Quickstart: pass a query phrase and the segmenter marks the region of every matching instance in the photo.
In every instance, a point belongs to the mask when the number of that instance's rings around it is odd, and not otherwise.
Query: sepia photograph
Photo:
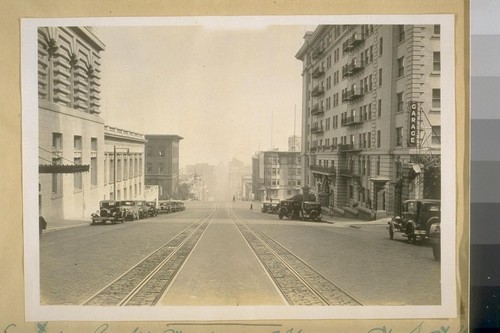
[[[32,320],[146,320],[300,319],[441,318],[456,315],[456,217],[454,29],[452,15],[363,16],[314,16],[22,19],[23,167],[26,314]]]

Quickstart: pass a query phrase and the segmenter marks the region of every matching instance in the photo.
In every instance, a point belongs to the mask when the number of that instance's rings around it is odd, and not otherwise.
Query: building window
[[[405,39],[405,29],[404,25],[398,25],[397,27],[398,37],[398,41],[399,43],[404,41]]]
[[[398,76],[399,78],[404,76],[404,57],[402,57],[397,59],[398,72]]]
[[[380,156],[377,157],[376,168],[376,172],[377,176],[380,175]]]
[[[152,163],[147,163],[146,174],[150,175],[151,174],[153,173],[153,168]]]
[[[117,181],[121,181],[122,179],[122,161],[120,157],[117,161]]]
[[[62,134],[60,133],[53,133],[52,138],[52,144],[53,150],[58,151],[62,151]]]
[[[368,132],[367,135],[367,147],[370,148],[371,148],[371,132]]]
[[[80,136],[74,136],[74,150],[79,151],[83,150],[82,149],[82,137]]]
[[[161,157],[165,157],[165,148],[163,147],[161,147],[158,152],[158,156]]]
[[[379,55],[380,57],[383,53],[383,37],[380,37],[379,42]]]
[[[432,89],[432,108],[435,109],[439,109],[441,108],[440,95],[440,89]]]
[[[379,68],[378,77],[378,85],[381,86],[382,86],[382,68]]]
[[[82,173],[80,172],[76,172],[78,173],[74,173],[74,189],[77,190],[81,190],[82,188]],[[81,157],[75,157],[74,160],[74,165],[81,165],[82,163]]]
[[[53,173],[52,176],[52,193],[57,195],[62,194],[62,174],[60,173]],[[60,165],[61,163],[61,158],[57,157],[52,159],[52,164],[55,165]]]
[[[91,157],[90,169],[91,175],[91,186],[97,186],[97,157]]]
[[[440,25],[434,25],[433,30],[433,34],[436,35],[440,35]]]
[[[377,110],[377,114],[379,118],[381,117],[382,113],[382,101],[380,98],[378,101]]]
[[[441,139],[441,126],[432,126],[431,141],[432,145],[440,145],[441,142],[440,137]]]
[[[396,145],[397,147],[401,147],[403,143],[403,132],[402,127],[398,127],[397,129],[396,127]]]
[[[381,146],[381,132],[379,129],[377,132],[377,148],[380,148]]]
[[[97,143],[97,138],[91,138],[91,151],[97,151],[97,147],[98,141]]]
[[[397,92],[397,104],[398,106],[397,111],[399,112],[403,112],[403,104],[404,106],[403,97],[403,92],[399,92],[398,94]]]
[[[112,159],[110,159],[109,164],[109,184],[114,183],[114,160]]]
[[[433,71],[436,72],[440,72],[440,52],[433,52]]]
[[[159,166],[158,170],[158,174],[165,174],[165,167],[163,163],[160,163]]]
[[[123,179],[126,180],[129,178],[128,171],[128,159],[126,158],[124,158],[123,169]]]

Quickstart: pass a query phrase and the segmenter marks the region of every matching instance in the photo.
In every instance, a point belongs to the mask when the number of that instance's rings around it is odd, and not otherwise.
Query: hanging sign
[[[408,130],[408,147],[416,147],[417,145],[418,121],[418,115],[419,111],[418,106],[418,102],[412,101],[410,103],[410,112]]]

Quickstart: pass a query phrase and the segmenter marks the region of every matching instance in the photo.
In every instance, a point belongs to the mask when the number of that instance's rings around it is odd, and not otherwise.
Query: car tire
[[[440,261],[441,257],[439,256],[441,255],[440,246],[439,244],[434,244],[432,245],[433,255],[436,261]]]

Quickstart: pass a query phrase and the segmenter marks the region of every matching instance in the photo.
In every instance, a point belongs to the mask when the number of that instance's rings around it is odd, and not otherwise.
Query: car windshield
[[[106,208],[115,207],[116,205],[116,203],[114,202],[103,202],[102,204],[101,202],[101,207]]]
[[[134,204],[134,202],[130,201],[126,201],[122,202],[123,205],[128,206],[133,206]]]

